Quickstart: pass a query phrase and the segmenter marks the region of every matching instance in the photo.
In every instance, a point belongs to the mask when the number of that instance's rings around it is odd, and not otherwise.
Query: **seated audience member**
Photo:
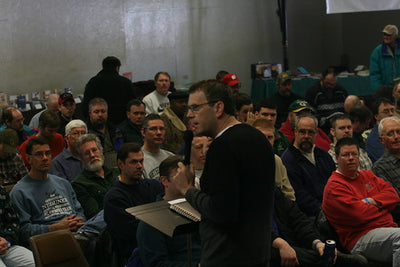
[[[39,118],[40,116],[45,110],[49,110],[58,111],[58,107],[59,107],[58,101],[59,95],[57,94],[49,94],[46,100],[46,109],[43,110],[35,114],[31,119],[29,125],[29,127],[36,128],[36,130],[39,126]]]
[[[17,148],[19,149],[19,146],[30,137],[36,134],[39,131],[35,128],[32,128],[24,124],[24,118],[22,112],[18,109],[14,107],[7,107],[3,109],[2,118],[4,125],[0,127],[0,131],[3,131],[5,129],[10,128],[16,131],[18,138]]]
[[[76,115],[75,113],[76,109],[76,105],[75,100],[72,94],[70,93],[63,93],[59,96],[58,101],[59,104],[58,109],[58,115],[61,121],[60,126],[58,132],[59,133],[63,136],[65,136],[65,127],[70,121],[75,119],[79,119]]]
[[[304,114],[310,113],[310,114],[314,111],[307,101],[299,99],[290,104],[288,111],[289,111],[287,119],[280,129],[280,131],[288,137],[289,141],[293,141],[295,134],[294,135],[295,122],[298,116]],[[319,147],[327,151],[330,149],[331,140],[325,133],[322,129],[318,127],[317,132],[317,136],[316,136],[314,144]]]
[[[18,141],[18,137],[16,132],[12,129],[6,129],[0,132],[0,185],[15,184],[23,177],[28,173],[27,169],[24,164],[21,157],[17,152],[16,148]]]
[[[195,187],[200,190],[200,178],[202,174],[203,171],[206,158],[206,153],[210,144],[212,141],[212,139],[208,137],[204,136],[194,136],[192,142],[191,151],[191,155],[190,159],[194,169],[195,181]]]
[[[275,222],[272,231],[272,246],[270,267],[291,266],[299,266],[310,267],[325,266],[322,257],[323,257],[325,244],[320,240],[320,236],[313,223],[309,221],[307,217],[299,208],[295,202],[290,200],[277,188],[274,194],[274,215],[273,219]],[[364,266],[368,266],[368,262],[362,255],[354,255],[344,254],[336,251],[337,255],[335,266],[349,267]]]
[[[384,145],[380,142],[379,137],[378,126],[381,120],[384,118],[393,116],[395,112],[395,108],[393,103],[389,99],[382,98],[375,102],[373,108],[373,112],[376,123],[371,131],[368,136],[365,142],[366,146],[365,150],[373,163],[377,161],[384,153],[385,149]]]
[[[94,98],[89,101],[89,120],[87,124],[88,130],[89,133],[94,134],[100,139],[103,148],[104,160],[104,165],[110,168],[116,168],[116,152],[119,148],[123,141],[121,136],[117,134],[115,126],[108,122],[108,107],[107,103],[104,99],[100,98]]]
[[[171,152],[176,153],[182,147],[183,143],[183,134],[187,129],[185,123],[185,115],[187,111],[188,94],[185,92],[176,91],[168,95],[170,105],[165,108],[161,116],[164,122],[166,131],[165,132],[165,138],[163,144],[163,148]]]
[[[65,127],[65,140],[67,144],[67,148],[64,148],[62,152],[53,159],[49,173],[64,178],[71,182],[83,169],[83,165],[79,158],[78,154],[75,147],[75,140],[82,135],[87,134],[87,127],[85,123],[81,120],[71,120]]]
[[[378,176],[391,183],[391,184],[396,190],[400,195],[400,119],[397,117],[388,117],[381,120],[379,126],[379,138],[385,148],[385,151],[381,158],[377,160],[374,164],[372,169],[374,173]]]
[[[258,118],[262,118],[266,119],[272,122],[276,127],[277,111],[277,105],[272,100],[268,99],[264,99],[260,101],[260,103],[256,106],[255,113],[255,117]],[[290,142],[287,136],[282,133],[279,129],[275,128],[275,140],[273,148],[274,153],[278,155],[279,156],[281,156],[288,146],[289,146]]]
[[[11,267],[17,266],[30,267],[35,267],[35,264],[32,252],[25,248],[21,246],[17,245],[19,240],[19,222],[18,215],[16,212],[4,187],[0,186],[0,266]]]
[[[83,163],[84,169],[72,182],[72,186],[76,193],[77,197],[83,208],[86,218],[89,219],[95,215],[101,210],[103,209],[104,196],[116,181],[116,178],[118,174],[116,170],[107,168],[104,164],[103,148],[102,147],[99,138],[93,134],[87,134],[79,137],[75,142],[75,147],[80,159]]]
[[[389,183],[378,177],[372,171],[358,170],[359,154],[357,141],[351,138],[342,138],[336,145],[335,151],[338,164],[338,168],[336,172],[332,173],[325,188],[322,207],[328,220],[338,233],[341,244],[349,251],[353,254],[360,254],[371,260],[388,263],[392,263],[392,266],[400,266],[400,248],[399,244],[400,236],[400,229],[394,221],[390,212],[395,208],[399,201],[399,197],[396,191]]]
[[[331,144],[331,148],[328,152],[331,156],[337,167],[335,152],[335,146],[337,141],[345,137],[349,137],[352,138],[353,136],[352,123],[349,116],[346,114],[339,114],[330,119],[330,124],[332,128],[330,132],[333,137],[334,142]],[[372,166],[372,163],[365,150],[361,148],[359,150],[359,170],[371,170]]]
[[[362,106],[363,104],[362,100],[357,96],[355,95],[348,95],[345,100],[344,105],[345,114],[346,113],[348,113],[354,108]]]
[[[374,98],[375,99],[385,98],[390,100],[390,101],[394,103],[395,101],[394,96],[396,85],[394,87],[390,85],[385,85],[381,86],[375,91]],[[400,89],[399,92],[400,94]]]
[[[295,137],[294,141],[282,155],[282,161],[286,167],[290,182],[294,189],[297,203],[302,211],[312,220],[319,212],[322,201],[324,188],[329,177],[336,168],[332,159],[328,152],[314,145],[318,124],[317,119],[311,115],[303,115],[296,118],[295,129]]]
[[[237,74],[232,73],[228,73],[223,77],[221,81],[229,86],[230,89],[234,97],[235,97],[239,94],[239,90],[241,87],[241,83],[238,78]]]
[[[222,78],[226,75],[230,73],[224,70],[220,70],[216,75],[216,80],[221,81],[222,81]]]
[[[295,202],[295,193],[292,186],[289,181],[286,168],[283,164],[281,158],[275,154],[275,183],[280,190],[284,193],[286,197]],[[261,131],[265,135],[271,146],[273,146],[275,138],[274,134],[275,130],[273,123],[265,119],[260,118],[255,120],[252,126]]]
[[[41,136],[47,139],[50,145],[52,154],[52,158],[54,158],[63,151],[65,145],[65,141],[63,136],[56,131],[59,129],[60,122],[59,118],[56,112],[51,110],[45,110],[41,115],[39,119],[39,132],[35,135],[31,137],[20,146],[19,149],[22,158],[27,168],[30,169],[30,165],[27,159],[26,146],[30,139],[35,138]]]
[[[188,264],[187,235],[183,234],[172,237],[167,236],[155,228],[141,221],[138,226],[137,233],[137,241],[141,260],[145,266],[185,266]],[[164,188],[164,195],[157,196],[158,200],[164,200],[168,201],[184,197],[177,189],[176,190],[174,176],[176,175],[178,167],[178,162],[181,162],[181,156],[171,156],[160,163],[160,180]],[[197,265],[200,261],[201,248],[198,234],[192,234],[191,236],[192,252],[191,250],[193,267]]]
[[[24,244],[28,244],[28,240],[31,236],[62,229],[67,229],[73,232],[77,231],[79,227],[83,225],[85,219],[82,208],[71,185],[67,180],[48,173],[51,163],[51,149],[48,140],[43,137],[37,137],[29,140],[26,148],[27,160],[31,166],[29,173],[20,180],[13,188],[10,195],[11,199],[19,214],[21,230],[21,240]]]
[[[143,174],[145,178],[154,179],[158,180],[159,176],[159,171],[158,167],[161,162],[168,157],[174,155],[174,154],[168,151],[160,148],[163,144],[165,137],[166,131],[165,127],[164,122],[160,116],[156,114],[148,114],[145,119],[142,128],[142,134],[144,138],[144,143],[142,149],[144,156],[144,170]]]
[[[238,120],[239,121],[244,123],[247,122],[248,115],[249,111],[251,114],[253,110],[253,105],[252,101],[249,96],[248,96],[245,94],[238,94],[235,98],[236,117]]]
[[[276,80],[276,86],[278,90],[277,92],[273,94],[270,98],[277,106],[277,122],[276,120],[277,127],[281,127],[283,123],[284,123],[288,116],[288,109],[291,103],[297,100],[302,98],[302,97],[292,92],[292,79],[288,73],[284,72],[279,74]]]
[[[140,143],[142,146],[143,142],[143,137],[141,133],[142,124],[144,119],[146,115],[145,108],[145,104],[141,100],[137,99],[132,99],[127,103],[126,118],[122,123],[118,125],[118,129],[123,139],[124,143],[133,142]]]
[[[133,249],[137,247],[136,234],[137,228],[139,221],[133,216],[125,211],[125,209],[135,206],[141,205],[155,201],[158,194],[162,193],[162,187],[159,181],[152,179],[142,179],[143,171],[143,153],[139,144],[133,143],[126,143],[121,146],[117,156],[118,166],[121,172],[120,179],[107,193],[104,200],[104,218],[107,224],[107,227],[112,235],[115,244],[118,257],[125,262],[131,254]]]
[[[336,74],[333,68],[329,68],[322,73],[321,80],[310,86],[307,91],[305,95],[305,99],[316,111],[317,116],[320,126],[325,132],[329,132],[330,127],[329,124],[329,118],[337,112],[344,113],[344,102],[348,94],[345,88],[338,84]]]
[[[143,101],[146,107],[146,114],[152,114],[152,113],[161,115],[165,108],[169,106],[170,103],[168,98],[169,90],[171,84],[170,82],[171,76],[166,72],[159,72],[154,76],[155,85],[156,89],[152,92],[144,97]]]
[[[359,143],[359,147],[365,149],[365,142],[363,136],[362,138],[362,134],[367,128],[368,130],[372,117],[372,113],[367,106],[360,106],[359,107],[353,108],[349,113],[350,119],[351,117],[353,132],[353,138],[355,138]]]

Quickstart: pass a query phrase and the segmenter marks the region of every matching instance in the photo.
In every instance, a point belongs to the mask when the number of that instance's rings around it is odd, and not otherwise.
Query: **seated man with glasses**
[[[295,137],[294,141],[283,154],[281,158],[286,168],[290,182],[295,192],[296,201],[301,210],[312,220],[318,214],[322,202],[323,192],[327,181],[331,174],[336,168],[331,156],[324,150],[314,145],[318,126],[317,119],[313,116],[309,114],[304,114],[297,117],[295,124]]]
[[[11,199],[19,214],[20,228],[20,238],[24,245],[28,245],[28,240],[31,236],[62,229],[67,229],[73,232],[77,231],[84,223],[85,217],[81,206],[70,183],[65,179],[54,175],[48,174],[50,168],[52,152],[48,140],[41,136],[29,140],[26,147],[27,159],[31,167],[29,173],[20,180],[14,187],[10,195]]]
[[[65,140],[67,144],[67,147],[63,149],[63,151],[53,159],[49,173],[56,175],[62,178],[66,178],[70,183],[83,169],[83,165],[79,158],[78,154],[75,147],[75,143],[76,139],[82,135],[87,134],[87,127],[85,123],[81,120],[72,120],[66,125],[65,130]]]
[[[385,118],[380,121],[378,129],[379,129],[379,139],[384,146],[385,147],[385,151],[381,158],[375,162],[372,169],[375,174],[380,177],[387,181],[389,181],[396,190],[399,195],[400,193],[400,119],[394,116],[392,117]]]
[[[338,141],[335,148],[336,158],[338,165],[337,171],[333,172],[325,188],[323,199],[322,207],[328,220],[338,233],[341,244],[352,254],[360,254],[371,260],[392,264],[392,266],[400,266],[400,229],[393,219],[391,212],[399,202],[399,197],[395,190],[389,183],[378,177],[372,171],[358,170],[359,160],[359,151],[358,142],[351,138],[346,137]],[[400,135],[400,129],[392,133],[388,132],[386,134],[393,135],[397,139]]]
[[[144,120],[142,128],[142,134],[144,138],[144,143],[142,147],[142,151],[144,155],[144,170],[143,174],[144,178],[155,179],[159,180],[159,166],[162,161],[170,156],[175,155],[168,151],[161,148],[163,144],[165,137],[166,131],[164,122],[160,115],[156,114],[149,114]]]

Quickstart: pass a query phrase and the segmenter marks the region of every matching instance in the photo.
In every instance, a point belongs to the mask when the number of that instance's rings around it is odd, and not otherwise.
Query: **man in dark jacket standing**
[[[125,117],[125,108],[128,102],[135,97],[131,81],[124,77],[119,75],[119,71],[121,64],[120,60],[117,57],[109,56],[103,60],[102,65],[103,69],[95,76],[90,79],[85,88],[83,103],[83,113],[86,117],[88,113],[87,107],[90,100],[96,97],[102,98],[106,100],[109,108],[109,120],[115,125],[117,125],[123,121]]]

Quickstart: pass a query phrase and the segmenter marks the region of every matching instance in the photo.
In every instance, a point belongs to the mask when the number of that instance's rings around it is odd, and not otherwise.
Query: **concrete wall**
[[[273,0],[169,0],[37,0],[33,1],[15,0],[0,0],[0,91],[12,94],[74,87],[74,92],[81,93],[87,81],[100,70],[102,58],[113,54],[122,60],[121,72],[132,72],[135,81],[152,79],[155,73],[161,70],[169,72],[176,84],[183,85],[202,79],[215,77],[216,72],[222,69],[237,73],[243,84],[243,91],[249,92],[251,84],[250,73],[250,64],[259,61],[282,62],[281,34],[277,14],[277,1]],[[299,66],[303,66],[312,71],[320,71],[328,65],[339,65],[344,54],[349,56],[350,65],[367,64],[370,51],[380,42],[380,29],[387,23],[397,23],[398,11],[335,15],[325,15],[325,1],[317,0],[298,1],[287,0],[289,39],[289,63],[292,70]]]

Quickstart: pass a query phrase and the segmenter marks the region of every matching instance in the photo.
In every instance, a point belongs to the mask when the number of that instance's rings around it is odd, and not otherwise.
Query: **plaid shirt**
[[[372,169],[374,173],[378,176],[391,183],[398,193],[400,194],[400,159],[398,158],[394,155],[386,151],[385,151],[381,158],[377,160],[374,164]]]
[[[6,191],[4,187],[0,186],[0,236],[4,238],[9,241],[13,245],[18,242],[19,220],[18,215],[12,205],[9,196]]]
[[[372,162],[367,153],[364,149],[360,148],[359,149],[359,154],[360,152],[359,159],[359,165],[358,170],[371,170],[372,168]],[[331,143],[330,145],[330,149],[328,152],[331,156],[335,163],[337,169],[337,164],[335,152],[335,144]]]
[[[27,169],[24,164],[19,154],[15,154],[5,159],[0,159],[0,183],[1,185],[6,184],[12,184],[17,182],[28,173]]]

